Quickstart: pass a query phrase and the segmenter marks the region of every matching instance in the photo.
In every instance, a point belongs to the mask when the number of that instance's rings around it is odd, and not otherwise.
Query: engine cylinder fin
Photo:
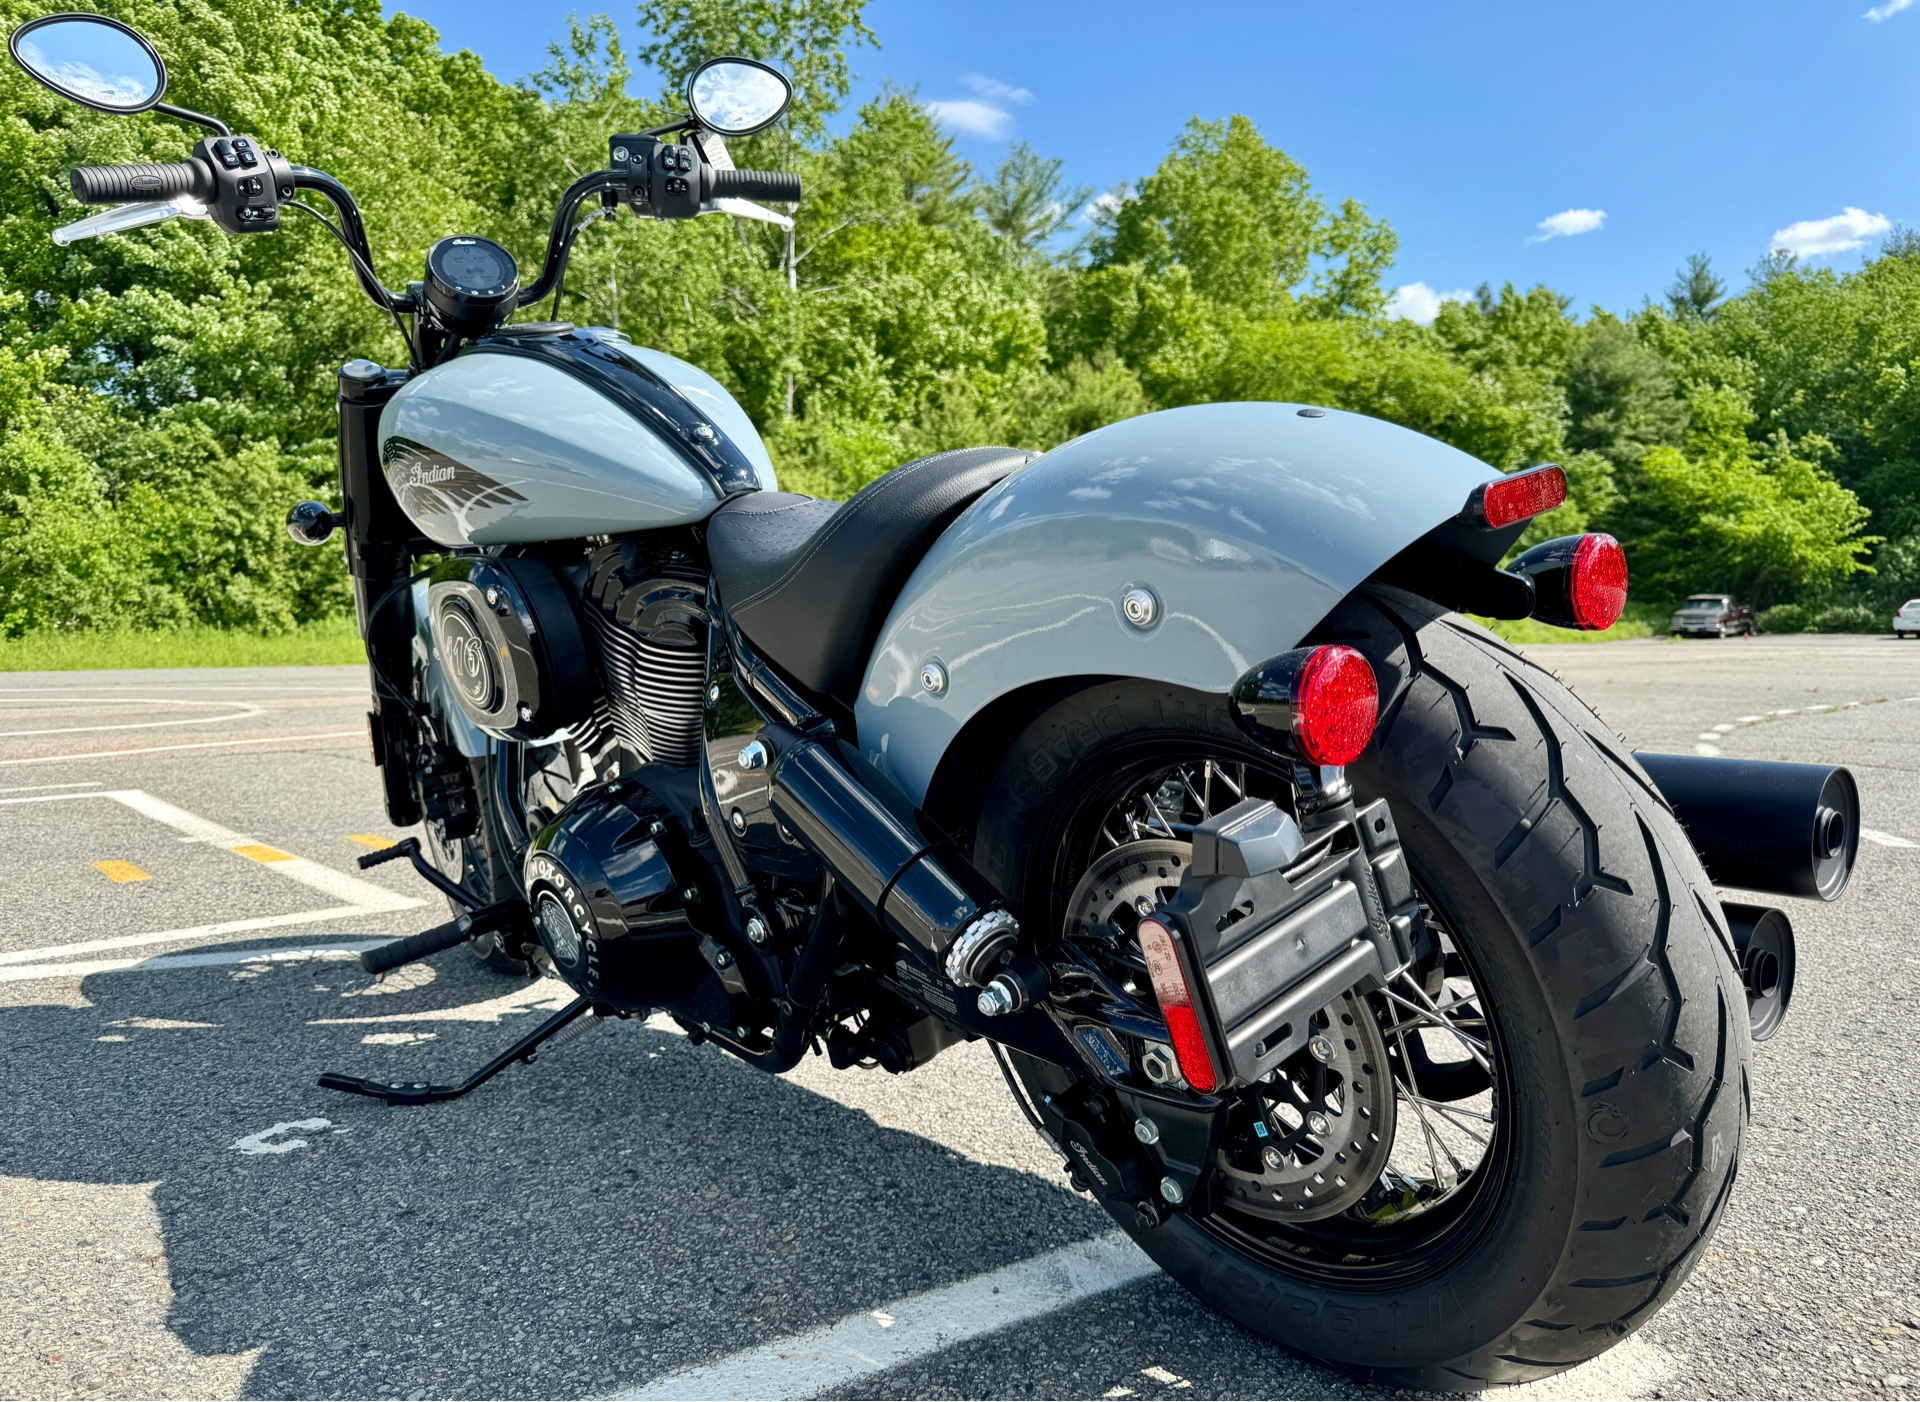
[[[635,588],[622,589],[617,580],[608,580],[601,593],[602,604],[586,608],[605,692],[593,720],[644,760],[686,767],[698,762],[701,750],[706,662],[704,639],[697,630],[689,642],[685,625],[676,628],[673,642],[657,641],[618,621],[612,611],[624,594],[633,596]],[[700,591],[678,580],[670,583],[697,597]]]

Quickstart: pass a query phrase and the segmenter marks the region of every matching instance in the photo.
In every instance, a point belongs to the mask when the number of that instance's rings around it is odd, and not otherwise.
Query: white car
[[[1920,599],[1909,599],[1895,614],[1892,625],[1892,630],[1898,638],[1915,637],[1920,638]]]

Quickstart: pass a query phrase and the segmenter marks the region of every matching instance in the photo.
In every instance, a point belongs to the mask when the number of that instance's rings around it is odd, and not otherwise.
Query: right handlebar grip
[[[108,205],[160,200],[184,195],[207,199],[213,192],[212,172],[196,159],[172,164],[145,164],[75,168],[69,173],[72,194],[82,203]]]
[[[378,974],[463,943],[469,938],[468,929],[459,919],[420,933],[363,952],[359,958],[363,968],[367,973]]]
[[[801,198],[801,181],[799,175],[791,172],[771,172],[735,169],[709,169],[711,183],[708,198],[736,197],[776,202],[797,203]]]

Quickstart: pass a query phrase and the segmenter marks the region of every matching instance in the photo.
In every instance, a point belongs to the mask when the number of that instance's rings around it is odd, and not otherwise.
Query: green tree
[[[996,171],[993,181],[975,186],[974,199],[989,229],[1025,250],[1034,251],[1070,225],[1078,210],[1092,195],[1092,186],[1067,187],[1062,176],[1063,158],[1041,158],[1027,142],[1015,143]]]

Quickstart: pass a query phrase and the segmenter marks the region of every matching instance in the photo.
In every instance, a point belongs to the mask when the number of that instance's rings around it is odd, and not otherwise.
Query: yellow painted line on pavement
[[[396,845],[393,840],[375,834],[348,834],[344,839],[375,850],[382,850]]]
[[[229,850],[258,862],[265,863],[285,862],[296,860],[292,855],[262,844],[247,843],[232,846]]]
[[[153,879],[151,874],[133,863],[116,859],[95,862],[91,864],[110,880],[119,883],[144,881]]]

